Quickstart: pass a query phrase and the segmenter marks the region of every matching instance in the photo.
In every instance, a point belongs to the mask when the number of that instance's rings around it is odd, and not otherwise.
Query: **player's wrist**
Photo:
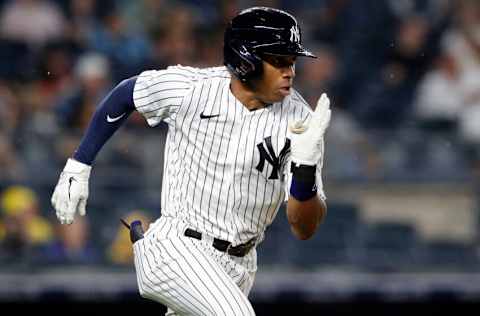
[[[291,161],[298,165],[316,166],[321,159],[322,155],[322,151],[321,138],[318,138],[321,140],[315,140],[311,139],[307,142],[300,142],[296,143],[295,140],[292,140],[291,151]]]
[[[292,178],[292,182],[290,188],[290,195],[296,199],[300,201],[304,201],[308,200],[313,197],[317,194],[316,177],[316,165],[309,165],[297,164],[292,162],[291,166]]]
[[[88,165],[78,161],[72,158],[69,158],[65,166],[64,171],[70,173],[81,174],[83,177],[88,178],[90,174],[91,170],[92,167]]]

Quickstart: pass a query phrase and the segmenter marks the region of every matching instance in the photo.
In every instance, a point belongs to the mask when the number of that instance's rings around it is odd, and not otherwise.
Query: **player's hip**
[[[146,262],[145,266],[152,270],[148,274],[160,276],[165,275],[164,271],[170,271],[175,265],[192,264],[192,260],[187,258],[194,258],[199,251],[207,256],[227,273],[234,283],[241,289],[244,294],[248,295],[253,285],[256,271],[256,250],[252,249],[251,253],[242,258],[229,255],[216,249],[209,243],[207,239],[203,240],[188,237],[181,233],[188,228],[188,224],[177,219],[165,217],[152,224],[142,240],[134,244],[134,253],[136,258],[145,258],[142,262]]]
[[[208,234],[199,232],[199,230],[185,218],[162,215],[156,222],[152,223],[145,234],[145,238],[161,243],[162,241],[169,240],[173,238],[180,238],[194,244],[198,247],[202,247],[204,251],[208,252],[216,257],[222,258],[244,266],[249,272],[255,272],[257,268],[257,255],[254,242],[250,244],[246,243],[234,247],[218,247],[219,244],[223,246],[223,240],[218,241],[212,236]],[[187,233],[187,232],[194,231],[201,234],[200,238]]]

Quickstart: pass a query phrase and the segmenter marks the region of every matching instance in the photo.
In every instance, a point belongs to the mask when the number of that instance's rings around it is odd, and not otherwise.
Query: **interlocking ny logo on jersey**
[[[290,41],[296,43],[298,43],[300,40],[300,34],[299,29],[297,25],[295,25],[291,27],[290,32]]]
[[[265,161],[271,164],[273,168],[271,173],[268,179],[279,179],[278,173],[281,165],[283,164],[287,154],[290,152],[290,139],[286,138],[285,144],[280,153],[278,157],[275,154],[272,144],[271,138],[270,136],[266,138],[265,137],[264,142],[257,144],[258,149],[260,154],[260,160],[256,168],[258,171],[263,172],[265,165]]]

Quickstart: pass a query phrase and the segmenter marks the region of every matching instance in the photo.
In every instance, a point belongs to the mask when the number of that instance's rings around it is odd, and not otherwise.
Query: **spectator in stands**
[[[151,33],[152,47],[152,53],[148,68],[159,69],[163,68],[168,65],[183,64],[193,64],[197,55],[196,49],[198,45],[196,37],[194,33],[193,15],[188,7],[179,6],[169,11],[164,20],[160,20],[154,27]],[[175,24],[175,28],[170,26]],[[213,43],[209,43],[213,46]]]
[[[58,39],[64,36],[67,24],[61,11],[52,1],[40,0],[19,0],[15,1],[10,1],[3,9],[0,16],[0,34],[6,38],[28,43],[33,48],[37,48],[52,40]]]
[[[0,122],[3,124],[0,124],[0,133],[2,132],[8,136],[13,137],[16,131],[20,128],[22,111],[22,105],[20,104],[18,96],[14,92],[10,85],[5,81],[0,81]]]
[[[56,110],[60,124],[67,130],[74,131],[80,131],[84,129],[88,123],[88,119],[95,109],[95,105],[99,103],[99,99],[105,96],[107,89],[111,86],[110,75],[110,66],[109,61],[104,55],[93,53],[88,53],[80,57],[77,61],[75,68],[76,85],[73,90],[68,92],[59,102],[56,106]]]
[[[458,63],[459,71],[462,72],[468,71],[473,68],[480,68],[480,59],[478,56],[480,49],[479,28],[480,30],[480,2],[473,0],[460,0],[456,2],[455,10],[453,13],[453,23],[451,26],[445,33],[442,40],[442,49]]]
[[[53,230],[49,221],[40,214],[39,203],[36,193],[27,187],[21,186],[10,186],[1,193],[0,200],[3,219],[3,224],[5,232],[5,237],[0,244],[0,257],[4,262],[18,264],[29,262],[37,260],[43,246],[51,242],[53,235]]]
[[[95,264],[101,262],[101,256],[93,244],[94,241],[90,234],[89,225],[86,218],[84,216],[71,225],[67,226],[58,224],[55,225],[55,236],[54,240],[43,248],[40,260],[46,264],[59,265],[67,265],[72,264],[76,265]]]
[[[462,74],[456,60],[450,55],[444,54],[436,60],[434,68],[428,72],[420,83],[417,92],[414,112],[422,126],[431,130],[436,129],[442,129],[445,131],[455,132],[460,113],[464,107],[469,95],[477,92],[480,72],[478,72],[476,76],[474,71],[469,72],[469,74]]]
[[[119,12],[125,21],[127,27],[135,32],[139,32],[144,35],[150,33],[155,26],[167,19],[168,13],[171,9],[172,6],[175,6],[175,2],[163,0],[141,0],[137,1],[123,0],[119,0],[117,3]]]
[[[454,26],[445,38],[444,46],[448,55],[452,56],[459,69],[459,75],[463,93],[462,98],[458,100],[462,105],[458,120],[459,135],[462,141],[466,144],[468,152],[476,170],[480,172],[480,128],[478,123],[480,120],[480,57],[480,5],[479,1],[463,0],[457,3],[458,7],[455,13]]]
[[[17,147],[18,138],[21,125],[22,111],[22,107],[18,98],[6,82],[0,82],[0,166],[0,189],[2,183],[10,183],[25,180],[26,175],[25,168],[25,162]]]
[[[406,18],[399,24],[393,46],[386,57],[386,62],[377,72],[373,71],[373,76],[361,86],[354,97],[355,107],[351,109],[355,116],[365,127],[370,128],[393,129],[404,126],[410,116],[412,103],[416,85],[430,64],[432,52],[428,50],[429,44],[427,40],[430,30],[429,24],[425,17],[413,15]]]
[[[118,9],[114,9],[102,18],[101,23],[88,34],[88,48],[104,55],[108,58],[112,66],[112,76],[115,82],[122,80],[136,74],[143,69],[149,57],[150,51],[150,44],[141,32],[134,32],[126,27],[126,22],[123,17],[119,14]]]
[[[0,183],[8,183],[25,180],[27,175],[23,158],[21,156],[15,147],[12,143],[11,139],[1,132],[0,133]]]
[[[133,255],[129,233],[129,230],[125,228],[125,226],[119,223],[115,237],[113,241],[110,245],[107,251],[107,257],[110,262],[116,265],[129,265],[133,263]],[[129,213],[124,219],[127,223],[131,223],[134,220],[141,220],[144,231],[146,231],[149,225],[151,220],[146,214],[146,213],[140,210],[136,210]]]
[[[325,92],[333,98],[335,98],[336,94],[334,90],[334,85],[339,71],[340,63],[333,48],[325,45],[318,48],[313,51],[318,58],[318,60],[313,63],[306,63],[302,60],[299,60],[296,67],[301,69],[296,78],[296,82],[301,88],[302,95],[309,104],[316,104],[315,98],[318,93]]]
[[[478,122],[480,121],[480,56],[480,38],[477,33],[480,28],[480,5],[477,1],[464,0],[457,3],[454,19],[454,23],[451,28],[447,30],[442,40],[442,56],[437,60],[436,67],[429,72],[419,86],[417,94],[416,113],[419,120],[427,127],[431,129],[440,127],[455,132],[457,128],[461,139],[466,145],[472,159],[480,161],[480,152],[477,148],[480,144],[480,130]]]
[[[67,33],[69,38],[80,47],[85,49],[88,44],[88,34],[92,33],[98,22],[97,9],[98,5],[98,1],[92,0],[72,0],[68,2],[68,6],[65,10],[69,23],[69,27]]]

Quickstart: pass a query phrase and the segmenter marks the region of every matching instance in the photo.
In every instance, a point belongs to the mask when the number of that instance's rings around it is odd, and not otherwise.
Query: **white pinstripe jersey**
[[[185,220],[194,229],[218,238],[230,241],[235,245],[248,241],[252,237],[263,238],[263,232],[271,223],[288,193],[290,179],[289,174],[290,141],[288,137],[288,123],[294,120],[306,119],[311,113],[310,107],[295,90],[282,101],[258,110],[250,111],[237,100],[230,90],[230,75],[225,67],[199,68],[172,66],[162,70],[153,70],[142,72],[137,79],[134,91],[134,102],[137,110],[146,118],[149,125],[154,126],[164,121],[169,125],[165,151],[163,187],[162,192],[162,216],[171,216]],[[324,198],[320,163],[317,169],[317,184],[320,197]]]

